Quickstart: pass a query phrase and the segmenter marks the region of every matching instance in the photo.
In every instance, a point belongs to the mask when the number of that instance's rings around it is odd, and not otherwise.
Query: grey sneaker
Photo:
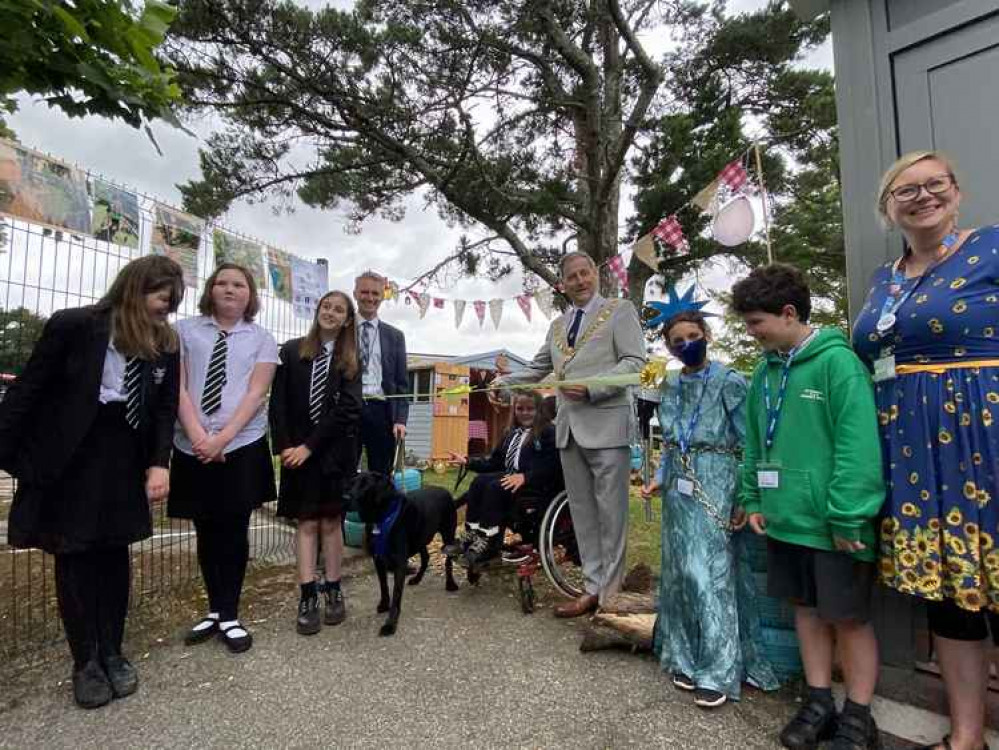
[[[325,604],[324,621],[326,625],[337,625],[343,622],[346,617],[345,599],[342,589],[338,589],[326,588],[324,592]]]
[[[302,635],[312,635],[318,633],[322,626],[320,618],[318,597],[314,596],[309,598],[300,600],[296,624],[297,632]]]

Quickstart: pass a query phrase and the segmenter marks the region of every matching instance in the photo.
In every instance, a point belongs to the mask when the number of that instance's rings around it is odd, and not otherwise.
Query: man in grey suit
[[[557,617],[574,617],[587,613],[618,591],[624,576],[630,469],[630,395],[625,387],[568,385],[559,387],[556,434],[585,581],[586,595],[554,609]],[[636,309],[628,300],[608,300],[598,295],[599,275],[593,259],[583,252],[566,253],[561,263],[561,282],[573,307],[551,324],[544,344],[526,370],[497,379],[499,386],[540,381],[553,372],[558,380],[576,380],[591,377],[640,372],[646,360],[645,344]]]

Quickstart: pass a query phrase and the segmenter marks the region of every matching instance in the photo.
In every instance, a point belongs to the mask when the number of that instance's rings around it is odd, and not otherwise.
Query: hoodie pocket
[[[809,471],[784,468],[780,470],[780,479],[778,488],[760,488],[762,511],[768,526],[778,530],[806,532],[814,532],[816,528],[825,526],[825,513],[820,511],[812,484],[811,476]]]

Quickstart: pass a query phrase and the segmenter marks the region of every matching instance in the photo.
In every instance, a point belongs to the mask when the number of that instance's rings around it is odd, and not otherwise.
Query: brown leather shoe
[[[564,618],[572,618],[580,616],[597,609],[598,603],[598,596],[591,594],[587,594],[570,602],[558,605],[553,610],[555,617]]]

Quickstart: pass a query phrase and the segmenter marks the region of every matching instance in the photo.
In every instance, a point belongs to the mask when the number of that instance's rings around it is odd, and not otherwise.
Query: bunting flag
[[[607,265],[616,278],[623,295],[628,296],[628,274],[625,266],[623,257],[619,254],[610,258]]]
[[[472,303],[481,328],[484,322],[486,306],[486,302],[481,300],[476,300]]]
[[[713,204],[721,182],[721,177],[719,176],[697,193],[691,201],[696,206],[706,213],[713,214]]]
[[[445,305],[445,300],[441,298],[436,298],[436,296],[433,300],[433,305],[435,309],[444,309]]]
[[[489,303],[490,316],[495,328],[498,329],[502,316],[504,303],[504,299],[492,299]]]
[[[738,159],[726,165],[719,175],[719,179],[725,183],[731,190],[736,191],[741,190],[748,180],[748,175],[740,159]]]
[[[517,297],[516,299],[520,308],[529,323],[531,320],[531,296],[527,294],[524,294]]]
[[[642,262],[649,267],[655,272],[659,270],[658,265],[659,261],[651,231],[637,240],[633,247],[634,255]]]
[[[546,318],[550,320],[552,316],[553,308],[552,298],[553,294],[550,288],[546,287],[538,290],[534,294],[534,298],[539,308]]]
[[[419,307],[419,315],[420,319],[423,319],[431,303],[431,298],[429,294],[426,293],[422,293],[416,296],[416,301]]]
[[[456,300],[453,301],[455,317],[455,329],[459,328],[461,324],[465,310],[466,304],[466,300]]]
[[[675,214],[663,220],[652,230],[652,235],[663,243],[675,248],[675,250],[682,253],[687,247],[687,243],[681,226],[675,216]]]

